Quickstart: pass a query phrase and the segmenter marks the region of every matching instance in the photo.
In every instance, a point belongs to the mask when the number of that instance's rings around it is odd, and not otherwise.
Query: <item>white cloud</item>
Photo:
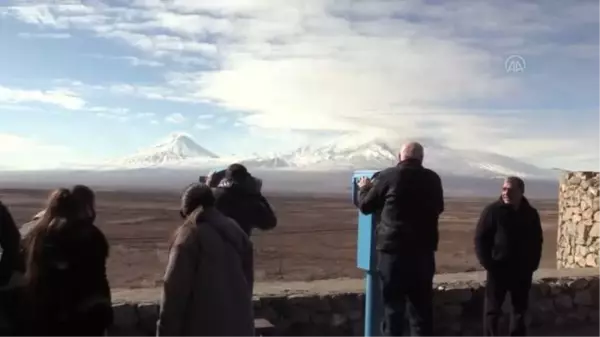
[[[37,33],[23,32],[18,34],[18,37],[28,39],[38,39],[36,38],[45,39],[67,39],[71,37],[71,34],[67,33]]]
[[[3,158],[2,163],[3,168],[33,169],[52,166],[53,167],[60,165],[62,161],[72,156],[71,150],[63,146],[55,145],[51,145],[46,142],[32,138],[27,138],[14,134],[0,133],[0,154]]]
[[[207,124],[201,123],[197,122],[199,123],[195,123],[194,128],[201,130],[203,130],[210,129],[211,127],[211,126]]]
[[[69,150],[63,147],[58,146],[48,145],[44,142],[34,140],[36,139],[27,138],[12,134],[0,133],[0,153],[4,154],[17,153],[23,153],[28,152],[33,150],[37,150],[55,152],[64,152]]]
[[[107,59],[124,61],[135,67],[141,66],[152,67],[161,67],[165,65],[163,63],[155,60],[144,59],[133,56],[117,56],[101,55],[93,54],[89,56],[100,59]]]
[[[572,62],[598,59],[598,43],[579,40],[565,43],[563,36],[589,24],[598,25],[598,4],[594,2],[565,2],[540,3],[517,1],[446,1],[433,4],[424,1],[276,0],[249,1],[245,0],[213,2],[185,0],[162,1],[136,0],[131,8],[96,5],[39,5],[11,7],[5,13],[28,23],[62,29],[74,28],[91,30],[99,36],[128,44],[162,63],[166,59],[188,66],[200,64],[204,70],[166,74],[166,83],[142,86],[113,85],[108,88],[114,93],[181,102],[198,102],[218,104],[228,109],[247,112],[240,122],[251,126],[279,130],[316,130],[388,132],[410,136],[435,136],[452,145],[512,152],[521,157],[545,153],[549,139],[567,149],[577,152],[576,141],[588,140],[587,135],[565,134],[558,139],[543,127],[544,121],[523,121],[527,110],[503,112],[498,110],[465,108],[469,106],[490,106],[490,102],[543,93],[526,87],[522,77],[504,72],[504,57],[513,54],[523,55],[527,59],[540,60],[545,56],[569,56]],[[180,113],[180,117],[166,118],[175,123],[183,121]],[[524,138],[534,130],[535,135]]]
[[[146,119],[154,117],[156,113],[146,112],[132,112],[127,108],[119,107],[115,108],[113,107],[94,106],[85,110],[93,112],[99,117],[115,120],[122,122],[127,122],[133,120]]]
[[[198,115],[197,119],[200,120],[204,120],[211,119],[215,118],[215,115],[209,114],[200,114],[202,115]]]
[[[86,102],[75,93],[67,89],[55,89],[43,91],[41,90],[29,90],[5,87],[0,85],[0,102],[13,103],[21,103],[36,102],[55,105],[71,110],[77,110],[82,108],[85,106]]]
[[[188,119],[180,113],[174,113],[165,117],[165,121],[169,123],[178,124],[185,122]]]

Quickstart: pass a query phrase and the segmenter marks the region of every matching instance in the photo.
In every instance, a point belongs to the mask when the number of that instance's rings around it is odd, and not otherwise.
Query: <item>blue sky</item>
[[[0,7],[0,43],[0,153],[3,163],[19,167],[46,166],[61,162],[96,162],[127,155],[157,142],[172,132],[186,132],[211,151],[224,155],[285,151],[309,144],[316,144],[344,133],[395,134],[412,138],[433,137],[452,147],[496,152],[547,167],[599,170],[599,30],[597,1],[429,1],[229,0],[220,4],[194,0],[66,1],[5,1]],[[507,72],[505,60],[513,54],[525,60],[524,72]]]

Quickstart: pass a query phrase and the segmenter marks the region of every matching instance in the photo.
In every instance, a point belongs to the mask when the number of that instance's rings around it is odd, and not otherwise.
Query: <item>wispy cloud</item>
[[[106,59],[124,61],[135,67],[141,66],[152,67],[161,67],[165,65],[161,62],[154,60],[143,59],[133,56],[119,56],[97,55],[89,55],[95,58],[102,59]]]
[[[71,34],[67,33],[38,33],[22,32],[18,34],[19,37],[27,39],[66,39],[71,38]]]
[[[174,113],[165,117],[165,121],[169,123],[178,124],[185,122],[187,119],[185,116],[180,113]]]
[[[0,133],[0,153],[4,154],[17,153],[26,153],[32,150],[41,150],[53,152],[65,152],[69,150],[61,146],[49,145],[42,141],[36,140],[31,138],[27,138],[14,134]]]
[[[275,0],[206,2],[136,0],[129,6],[111,6],[101,2],[39,5],[35,2],[6,7],[1,13],[27,23],[59,31],[86,30],[100,37],[133,47],[149,62],[185,66],[196,70],[175,71],[165,65],[164,82],[140,85],[112,84],[96,88],[115,94],[186,103],[207,103],[245,114],[236,123],[277,132],[322,130],[403,134],[409,137],[438,137],[452,145],[513,152],[521,157],[546,154],[548,140],[576,152],[576,143],[591,140],[598,127],[587,122],[578,132],[560,133],[548,118],[539,117],[549,104],[549,92],[577,98],[598,96],[597,67],[593,76],[577,66],[598,61],[598,5],[597,1],[549,2],[456,0],[435,3],[424,1]],[[524,57],[529,64],[525,74],[507,74],[504,64],[506,57],[515,54]],[[165,120],[181,124],[183,115],[174,113]],[[142,65],[137,57],[122,57],[133,65]],[[552,115],[558,117],[574,113],[566,110]],[[577,75],[577,88],[572,87]]]
[[[194,124],[194,128],[198,129],[199,130],[203,130],[210,129],[211,127],[210,125],[197,122],[197,123]]]
[[[56,105],[71,110],[78,110],[85,106],[86,102],[71,90],[61,88],[42,91],[43,90],[29,90],[17,88],[11,88],[4,86],[0,86],[0,102],[13,103],[35,102]]]
[[[120,107],[112,107],[95,106],[85,110],[93,112],[99,117],[116,120],[122,122],[127,122],[132,120],[147,119],[155,117],[155,113],[147,112],[133,112],[129,110],[131,109]]]
[[[53,167],[61,164],[61,160],[69,157],[72,153],[70,149],[63,146],[50,144],[46,141],[34,138],[23,137],[19,135],[8,133],[0,133],[0,153],[4,159],[0,165],[4,168],[32,169],[49,166]]]

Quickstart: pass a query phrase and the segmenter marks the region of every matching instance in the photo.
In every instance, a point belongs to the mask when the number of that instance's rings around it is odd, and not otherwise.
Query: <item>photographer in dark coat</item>
[[[207,184],[213,188],[213,192],[216,200],[215,207],[225,215],[233,219],[239,224],[246,234],[250,236],[253,229],[258,228],[262,230],[270,230],[276,227],[277,219],[271,207],[266,199],[261,193],[262,181],[252,176],[242,164],[232,164],[225,170],[212,173],[207,179]]]
[[[534,271],[538,269],[542,253],[543,235],[539,213],[528,201],[524,196],[524,181],[517,177],[509,177],[504,180],[501,197],[483,210],[476,228],[475,243],[475,250],[479,261],[487,272],[487,282],[485,292],[485,307],[484,334],[490,336],[497,336],[499,319],[502,313],[502,306],[507,292],[510,293],[512,308],[510,324],[510,336],[526,336],[525,314],[528,307],[528,299]]]

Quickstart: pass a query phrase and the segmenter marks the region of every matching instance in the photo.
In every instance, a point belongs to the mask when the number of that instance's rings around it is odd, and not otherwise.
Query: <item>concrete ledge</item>
[[[254,304],[256,316],[268,319],[275,327],[275,335],[362,335],[364,307],[363,281],[354,279],[338,279],[309,282],[256,283]],[[545,328],[590,325],[598,336],[598,268],[582,269],[540,270],[535,275],[534,285],[530,294],[530,323],[533,328],[544,326]],[[483,305],[483,290],[485,275],[482,271],[473,273],[443,274],[436,276],[434,298],[436,335],[481,335],[481,324]],[[160,289],[149,289],[113,290],[115,324],[109,335],[154,335]]]

